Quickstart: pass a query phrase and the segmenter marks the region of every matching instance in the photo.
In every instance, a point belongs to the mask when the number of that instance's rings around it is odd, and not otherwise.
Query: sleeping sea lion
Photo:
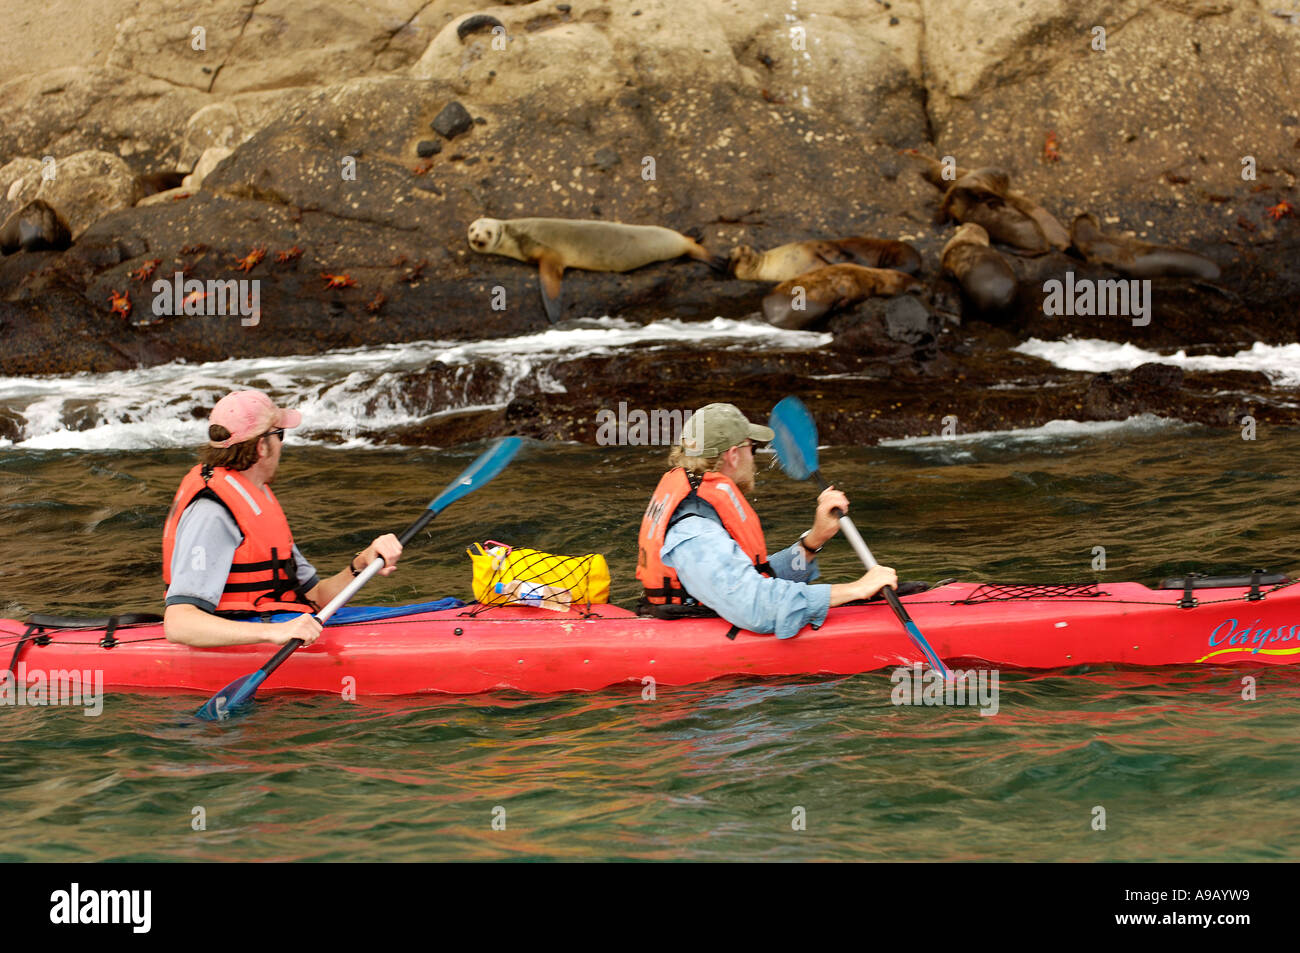
[[[611,272],[626,272],[651,263],[688,255],[707,264],[711,259],[706,250],[694,239],[665,227],[632,225],[600,220],[581,220],[538,218],[503,220],[480,217],[469,226],[468,239],[471,248],[480,253],[502,255],[538,265],[543,303],[549,320],[554,323],[560,319],[562,276],[566,268]]]
[[[973,222],[961,225],[943,248],[941,259],[942,271],[956,278],[967,298],[982,312],[995,312],[1005,310],[1014,301],[1017,291],[1017,279],[1009,265],[996,250],[989,246],[989,237],[985,229]]]
[[[954,166],[951,180],[944,178],[945,166],[940,162],[915,150],[905,150],[905,154],[922,164],[922,177],[945,193],[938,216],[941,221],[953,218],[960,222],[972,222],[984,228],[991,239],[1033,254],[1042,254],[1053,248],[1063,250],[1070,246],[1070,236],[1058,220],[1035,202],[1022,194],[1011,190],[1009,175],[1001,170],[990,168],[971,170]]]
[[[939,212],[941,219],[951,218],[963,223],[971,222],[984,228],[990,238],[1032,254],[1042,254],[1054,248],[1061,250],[1068,248],[1071,242],[1069,233],[1051,214],[1028,198],[1011,190],[1009,175],[1001,170],[986,168],[968,172],[951,183],[941,203]]]
[[[912,246],[900,241],[855,236],[836,240],[808,240],[782,245],[758,254],[751,246],[736,246],[729,256],[728,269],[736,278],[744,280],[781,282],[826,265],[849,263],[872,268],[885,268],[916,275],[921,268],[921,256]]]
[[[781,283],[762,302],[764,316],[769,323],[781,328],[798,329],[834,309],[844,307],[873,296],[892,296],[922,286],[917,279],[900,271],[872,268],[851,264],[837,264],[818,268]]]
[[[945,167],[943,163],[914,149],[907,149],[902,152],[913,160],[922,164],[921,176],[942,192],[946,192],[955,180],[965,176],[970,170],[956,166],[952,167],[953,179],[945,179],[943,175]]]
[[[1132,278],[1147,278],[1167,276],[1181,276],[1212,280],[1220,277],[1220,267],[1210,259],[1192,252],[1173,247],[1157,245],[1126,236],[1102,233],[1095,217],[1085,213],[1076,217],[1071,226],[1071,236],[1075,246],[1088,262],[1106,265]]]
[[[63,250],[71,246],[70,231],[55,209],[43,200],[38,199],[30,202],[10,215],[0,227],[0,253],[7,255],[20,251]]]

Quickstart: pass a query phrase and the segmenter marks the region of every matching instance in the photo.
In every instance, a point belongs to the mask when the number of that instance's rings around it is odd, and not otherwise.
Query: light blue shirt
[[[682,585],[692,597],[741,629],[761,633],[775,633],[781,640],[795,636],[807,625],[821,626],[830,607],[830,585],[810,585],[820,575],[815,559],[809,560],[800,542],[768,557],[775,578],[766,577],[755,571],[753,563],[717,519],[703,514],[713,509],[701,501],[694,501],[696,513],[674,524],[667,532],[661,554],[664,564],[675,570]]]

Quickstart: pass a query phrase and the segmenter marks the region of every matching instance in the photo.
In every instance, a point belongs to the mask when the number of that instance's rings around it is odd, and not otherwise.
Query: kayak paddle
[[[784,471],[795,480],[814,478],[823,491],[829,486],[818,469],[817,434],[816,425],[804,404],[796,396],[788,396],[775,405],[768,424],[775,433],[773,445]],[[950,671],[930,646],[899,600],[893,587],[885,587],[881,591],[911,640],[946,681],[952,678]],[[873,569],[877,562],[851,520],[838,507],[831,512],[839,519],[840,527],[867,570]]]
[[[398,540],[404,547],[444,508],[487,483],[505,468],[520,448],[521,440],[517,436],[501,439],[482,454],[441,493],[429,503],[424,513],[401,533]],[[198,718],[209,721],[228,719],[233,710],[251,701],[259,686],[304,643],[299,639],[292,639],[281,647],[273,657],[257,671],[237,679],[220,690],[196,712]],[[322,625],[377,573],[384,565],[384,558],[377,556],[358,575],[323,608],[314,616]]]

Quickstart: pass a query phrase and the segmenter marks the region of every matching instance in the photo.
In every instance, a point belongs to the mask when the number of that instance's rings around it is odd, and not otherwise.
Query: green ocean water
[[[0,707],[0,859],[9,860],[1194,860],[1300,860],[1299,670],[1238,668],[1128,669],[1093,667],[1043,673],[1001,673],[1000,711],[892,705],[888,672],[833,679],[727,680],[643,696],[639,684],[578,695],[340,699],[263,691],[252,715],[220,726],[191,718],[198,696],[111,693],[99,718],[68,708]],[[849,492],[856,522],[878,557],[905,578],[1033,581],[1150,580],[1192,569],[1300,569],[1295,493],[1300,432],[1270,431],[1244,442],[1239,432],[1156,424],[1096,432],[824,451],[823,470]],[[154,608],[160,605],[158,534],[174,487],[191,458],[184,452],[0,451],[0,615]],[[382,604],[468,593],[468,543],[489,537],[561,552],[606,552],[620,602],[632,598],[635,526],[661,467],[660,449],[532,445],[499,480],[446,511],[408,551],[394,580],[377,582],[364,601]],[[362,451],[290,445],[276,485],[304,552],[323,570],[334,571],[378,532],[399,529],[482,448]],[[762,469],[755,504],[776,547],[808,527],[813,491]],[[828,582],[859,574],[847,545],[833,542],[820,559]],[[1242,699],[1242,677],[1257,677],[1257,698]],[[1093,572],[1094,547],[1105,547],[1107,569]]]

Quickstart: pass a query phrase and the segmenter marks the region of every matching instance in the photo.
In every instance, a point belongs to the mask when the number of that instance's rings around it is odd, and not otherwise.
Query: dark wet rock
[[[71,236],[67,225],[57,211],[46,202],[38,199],[30,202],[9,216],[0,227],[0,253],[7,255],[20,251],[30,252],[54,250],[59,251],[66,249],[71,243]]]
[[[25,418],[16,412],[5,408],[0,408],[0,439],[16,442],[22,439],[26,422]]]
[[[500,432],[505,429],[503,412],[498,410],[467,410],[444,414],[428,420],[374,435],[380,442],[390,444],[430,446],[452,446],[477,440],[486,432]]]
[[[824,442],[868,444],[886,438],[940,433],[944,416],[958,415],[963,430],[992,430],[1041,425],[1055,419],[1112,420],[1146,412],[1219,426],[1234,425],[1242,413],[1252,412],[1260,423],[1296,424],[1297,414],[1248,393],[1225,399],[1220,375],[1188,375],[1189,386],[1177,387],[1177,369],[1159,365],[1130,374],[1096,375],[1060,371],[1018,354],[1008,359],[998,334],[974,336],[965,358],[943,353],[930,369],[906,359],[910,349],[888,337],[877,314],[850,327],[851,315],[839,316],[843,335],[875,340],[877,347],[833,348],[815,352],[702,351],[683,348],[630,349],[607,357],[584,358],[552,367],[550,377],[565,387],[562,393],[538,390],[514,398],[490,426],[474,435],[480,438],[516,433],[540,439],[559,439],[595,443],[600,410],[616,410],[619,399],[646,410],[690,410],[719,398],[719,381],[726,381],[727,399],[762,419],[777,394],[800,393],[816,415]],[[634,400],[625,384],[637,381]]]
[[[894,340],[909,344],[915,344],[934,336],[937,326],[933,316],[918,299],[908,294],[887,300],[884,304],[884,316],[887,334]]]
[[[609,171],[618,165],[620,159],[618,155],[614,150],[606,147],[597,150],[593,158],[593,166],[603,172]]]
[[[440,153],[442,149],[441,143],[435,140],[421,140],[417,145],[417,155],[421,158],[429,158]]]
[[[1146,363],[1126,373],[1099,373],[1091,379],[1084,395],[1083,408],[1092,419],[1124,419],[1135,414],[1149,413],[1163,415],[1163,410],[1177,397],[1184,378],[1184,372],[1177,366],[1158,363]]]
[[[463,105],[458,101],[454,101],[445,106],[431,124],[431,128],[445,138],[450,140],[468,131],[474,124],[473,119]]]
[[[531,397],[514,397],[505,408],[505,418],[507,422],[515,422],[532,419],[539,414],[540,408],[537,400]]]
[[[1181,387],[1185,376],[1183,369],[1175,365],[1152,362],[1148,362],[1133,369],[1128,376],[1128,384],[1135,392],[1143,394],[1163,395],[1175,392]]]

